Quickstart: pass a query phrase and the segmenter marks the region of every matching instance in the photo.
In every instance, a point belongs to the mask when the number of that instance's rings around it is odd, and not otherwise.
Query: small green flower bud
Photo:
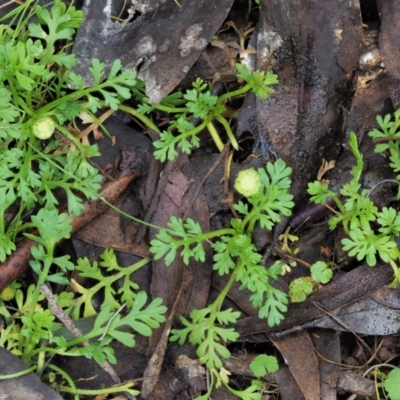
[[[53,134],[55,130],[55,124],[52,118],[48,117],[42,117],[35,121],[32,127],[33,132],[35,136],[42,140],[49,139]]]
[[[246,197],[250,197],[258,193],[262,186],[262,182],[259,174],[254,168],[251,168],[240,171],[235,181],[234,188],[241,194]]]
[[[14,290],[9,287],[5,287],[0,293],[0,298],[4,300],[5,301],[9,301],[13,299],[15,295],[15,294]]]

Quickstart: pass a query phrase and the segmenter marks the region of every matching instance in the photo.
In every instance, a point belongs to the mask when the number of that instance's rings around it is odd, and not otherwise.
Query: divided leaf
[[[235,64],[236,68],[239,73],[237,74],[238,78],[242,79],[248,84],[254,92],[256,96],[263,99],[267,99],[270,94],[274,93],[273,89],[268,86],[273,85],[279,83],[278,76],[271,71],[266,72],[258,70],[250,72],[248,68],[245,64]]]
[[[268,373],[273,373],[277,371],[279,367],[278,366],[278,362],[275,356],[270,356],[263,354],[259,354],[250,364],[250,368],[254,375],[259,378],[264,376]]]
[[[295,279],[290,283],[289,288],[289,295],[292,302],[302,302],[306,300],[307,295],[311,294],[313,290],[313,284],[308,278],[304,277],[303,278],[299,278]]]
[[[332,270],[328,267],[326,263],[322,261],[318,261],[312,265],[310,269],[312,278],[317,282],[320,283],[324,284],[328,283],[331,279],[333,275],[333,274]]]
[[[385,389],[388,393],[390,397],[391,400],[400,400],[400,368],[393,368],[389,373],[386,380],[384,381],[383,385]]]

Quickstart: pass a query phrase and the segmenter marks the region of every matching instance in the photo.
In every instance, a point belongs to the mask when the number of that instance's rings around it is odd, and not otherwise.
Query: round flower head
[[[51,137],[54,132],[55,128],[55,124],[52,118],[48,117],[42,117],[35,121],[32,127],[34,135],[40,139],[43,140],[48,139]]]
[[[251,168],[240,171],[235,181],[234,188],[241,194],[246,197],[250,197],[258,193],[262,186],[262,182],[259,174],[254,168]]]
[[[9,287],[5,287],[0,293],[0,298],[4,300],[5,301],[9,301],[13,299],[15,295],[15,294],[14,290]]]

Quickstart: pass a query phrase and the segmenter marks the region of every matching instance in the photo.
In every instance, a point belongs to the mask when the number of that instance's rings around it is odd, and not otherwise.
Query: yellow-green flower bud
[[[52,118],[48,117],[43,117],[36,120],[33,124],[32,129],[35,136],[42,140],[49,139],[53,134],[55,130],[55,124]]]
[[[13,299],[15,295],[15,294],[14,290],[9,287],[5,287],[0,293],[0,297],[5,301],[9,301]]]
[[[262,182],[259,174],[254,168],[251,168],[240,171],[235,181],[234,188],[241,194],[246,197],[250,197],[258,193],[262,186]]]

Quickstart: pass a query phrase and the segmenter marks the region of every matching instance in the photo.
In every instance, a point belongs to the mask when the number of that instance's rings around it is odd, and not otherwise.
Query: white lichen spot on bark
[[[260,60],[262,60],[262,63],[274,63],[274,60],[272,58],[273,53],[279,49],[283,44],[283,40],[281,36],[272,28],[267,27],[265,30],[259,32],[257,38],[258,48]]]
[[[154,2],[153,2],[146,0],[132,0],[132,4],[128,12],[132,13],[139,12],[143,15],[144,14],[145,14],[153,9],[155,5]]]
[[[181,57],[185,57],[190,54],[192,48],[199,50],[202,50],[207,44],[207,40],[199,36],[203,29],[202,24],[196,23],[198,24],[194,24],[186,29],[185,34],[180,40],[180,46],[179,44],[180,53]]]
[[[151,104],[159,104],[165,95],[161,92],[161,85],[157,84],[157,81],[151,75],[148,70],[141,70],[138,76],[141,79],[146,82],[146,94],[149,98],[150,105]]]
[[[165,38],[163,42],[159,47],[159,52],[165,52],[169,49],[171,42],[171,40],[167,38],[166,39]]]
[[[136,48],[137,54],[139,56],[154,54],[157,49],[157,47],[153,38],[152,37],[147,35],[147,36],[142,37],[139,41]]]

